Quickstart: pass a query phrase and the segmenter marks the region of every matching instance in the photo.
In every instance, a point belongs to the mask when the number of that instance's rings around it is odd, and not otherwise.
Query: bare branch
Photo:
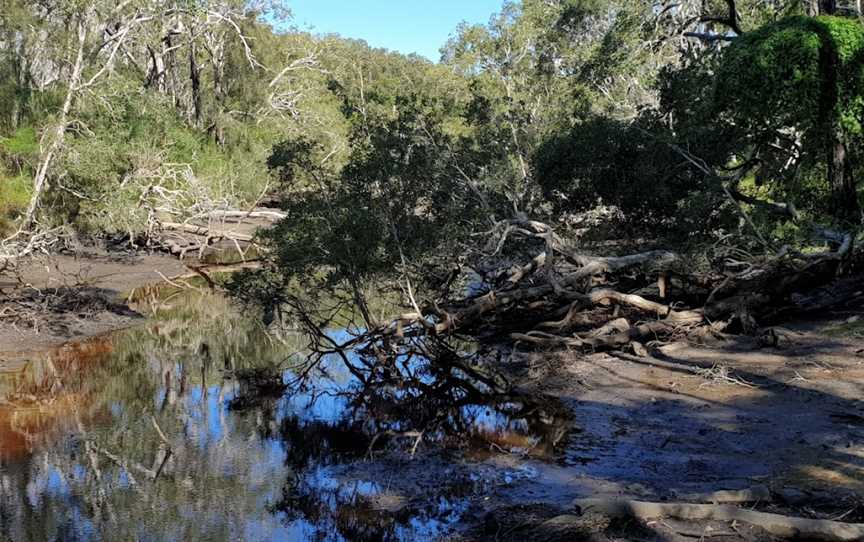
[[[708,16],[708,15],[700,17],[699,21],[705,23],[718,23],[727,26],[734,32],[739,35],[744,33],[740,26],[740,18],[736,7],[735,0],[725,0],[728,8],[728,12],[726,16],[722,17],[718,16]]]
[[[250,38],[244,35],[238,24],[231,18],[216,11],[208,10],[208,14],[228,23],[235,31],[243,46],[246,58],[252,69],[265,67],[257,61],[249,44]]]
[[[720,41],[731,42],[736,40],[737,36],[733,36],[718,34],[711,33],[689,32],[685,32],[683,35],[686,37],[696,38],[707,42],[715,42]]]

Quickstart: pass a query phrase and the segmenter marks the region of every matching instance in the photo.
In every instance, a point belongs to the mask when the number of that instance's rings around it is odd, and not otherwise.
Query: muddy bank
[[[9,369],[30,351],[59,345],[67,341],[88,337],[129,326],[141,320],[141,316],[126,305],[123,296],[134,289],[164,281],[165,277],[174,277],[188,272],[187,267],[176,259],[165,255],[127,252],[109,252],[97,249],[82,249],[76,253],[44,256],[22,262],[17,268],[0,273],[0,370]]]
[[[707,346],[679,343],[663,347],[652,357],[601,354],[578,356],[567,353],[532,353],[513,364],[529,392],[555,397],[571,407],[576,428],[571,434],[558,461],[542,463],[512,455],[500,459],[510,466],[532,469],[537,475],[499,490],[490,505],[484,507],[466,537],[505,540],[563,540],[588,533],[586,523],[574,522],[574,500],[582,498],[633,499],[657,502],[702,502],[692,496],[710,492],[765,487],[767,494],[746,507],[791,516],[864,522],[864,330],[857,318],[801,323],[786,328],[778,347],[765,348],[752,338],[733,338]],[[649,525],[637,522],[626,527],[607,520],[606,526],[593,532],[596,540],[684,540],[703,537],[730,540],[771,540],[775,538],[757,528],[734,528],[727,522],[663,520]]]

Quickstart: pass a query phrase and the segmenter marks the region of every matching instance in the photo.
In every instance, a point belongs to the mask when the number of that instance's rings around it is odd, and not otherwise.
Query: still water
[[[327,359],[302,388],[294,388],[303,341],[290,333],[278,339],[220,295],[198,291],[161,292],[139,297],[135,308],[148,318],[138,327],[32,354],[24,370],[0,374],[0,540],[435,540],[457,528],[472,503],[496,480],[532,475],[524,472],[479,472],[466,465],[465,458],[478,453],[522,453],[551,458],[567,422],[533,410],[525,398],[496,396],[493,401],[475,397],[455,403],[446,393],[435,402],[422,394],[452,389],[433,372],[420,379],[423,390],[400,388],[365,389],[339,359]],[[423,432],[417,412],[435,411],[435,428]],[[424,466],[404,476],[399,471],[407,464]]]

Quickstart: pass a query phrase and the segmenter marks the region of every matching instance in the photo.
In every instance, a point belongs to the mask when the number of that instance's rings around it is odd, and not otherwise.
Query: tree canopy
[[[478,262],[491,248],[476,246],[475,237],[505,220],[536,218],[589,242],[610,237],[698,247],[735,233],[750,240],[804,240],[809,223],[852,230],[860,227],[862,103],[861,24],[851,11],[836,3],[755,0],[719,1],[527,0],[507,3],[486,25],[460,25],[442,49],[441,63],[372,48],[355,40],[306,33],[290,27],[290,16],[279,2],[228,1],[89,3],[8,1],[3,11],[0,74],[0,147],[3,226],[9,233],[33,220],[44,227],[71,223],[80,232],[144,243],[165,225],[269,201],[282,207],[288,217],[266,237],[276,274],[288,281],[312,277],[330,284],[360,283],[410,274],[417,284],[435,284],[455,265]]]

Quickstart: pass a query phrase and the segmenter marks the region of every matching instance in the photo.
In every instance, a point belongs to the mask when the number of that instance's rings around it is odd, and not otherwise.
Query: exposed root
[[[598,513],[615,518],[634,518],[642,520],[651,520],[664,517],[684,520],[735,521],[748,523],[759,527],[775,537],[830,542],[848,542],[864,540],[864,524],[845,523],[834,521],[792,517],[749,510],[727,505],[676,503],[659,503],[620,499],[577,499],[572,505],[582,513]]]

